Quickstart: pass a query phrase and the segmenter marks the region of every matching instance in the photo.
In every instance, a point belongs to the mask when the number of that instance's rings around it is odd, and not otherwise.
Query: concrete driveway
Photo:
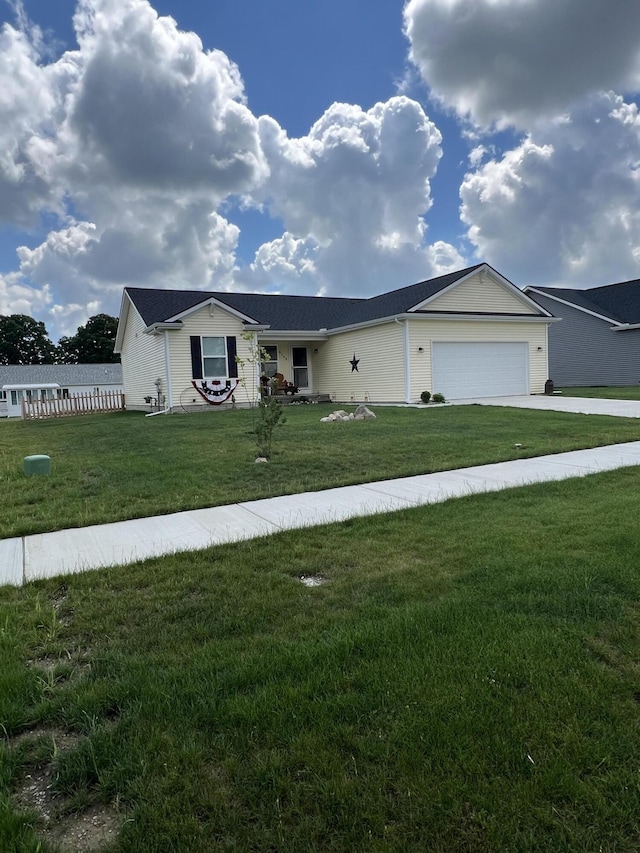
[[[456,405],[467,405],[471,404],[535,409],[540,410],[551,410],[576,413],[606,415],[622,417],[640,418],[640,401],[622,400],[612,400],[596,398],[581,398],[555,394],[553,395],[537,395],[465,399],[452,401]]]

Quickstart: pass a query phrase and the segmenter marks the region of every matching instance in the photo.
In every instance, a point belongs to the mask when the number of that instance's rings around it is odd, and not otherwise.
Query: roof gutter
[[[463,322],[504,322],[541,323],[548,324],[554,322],[559,322],[561,318],[549,316],[533,315],[474,314],[465,313],[405,312],[400,314],[383,317],[344,326],[336,327],[327,330],[326,335],[331,336],[345,332],[401,320],[430,321],[452,320]]]
[[[252,327],[249,329],[261,332],[267,332],[267,334],[260,334],[260,341],[307,341],[312,340],[323,341],[328,339],[328,330],[275,330],[270,327]]]
[[[5,384],[1,386],[3,391],[14,390],[51,390],[58,389],[61,387],[59,383],[14,383],[12,384]]]
[[[177,321],[173,322],[159,322],[151,324],[144,329],[144,334],[157,334],[161,331],[168,330],[176,330],[181,329],[183,325],[181,321]]]

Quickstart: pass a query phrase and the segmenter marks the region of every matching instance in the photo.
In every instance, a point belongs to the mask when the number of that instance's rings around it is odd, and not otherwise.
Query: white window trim
[[[292,345],[290,350],[291,368],[291,378],[295,385],[295,371],[296,367],[301,368],[304,366],[294,364],[293,351],[295,349],[305,349],[307,356],[305,367],[307,371],[307,386],[299,386],[301,391],[311,391],[312,387],[311,361],[309,347],[303,344],[299,344],[297,345]]]
[[[227,336],[223,335],[200,335],[201,345],[201,362],[203,381],[227,379],[229,375],[228,353],[227,342]],[[225,368],[225,372],[221,374],[207,374],[205,367],[205,360],[208,358],[220,358],[220,356],[205,356],[204,349],[204,339],[218,339],[223,341],[223,345]]]

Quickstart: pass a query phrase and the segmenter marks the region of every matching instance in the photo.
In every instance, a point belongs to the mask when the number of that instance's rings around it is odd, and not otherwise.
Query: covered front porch
[[[287,340],[280,337],[275,339],[264,333],[258,338],[261,356],[259,368],[260,380],[263,386],[269,385],[285,403],[322,398],[330,399],[328,394],[322,394],[314,383],[314,375],[320,353],[321,340]]]

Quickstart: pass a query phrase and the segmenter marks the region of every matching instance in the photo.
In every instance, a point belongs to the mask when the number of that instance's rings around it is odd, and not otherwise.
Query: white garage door
[[[516,343],[478,342],[472,343],[433,342],[433,392],[443,393],[448,400],[478,397],[524,395],[528,393],[528,343]]]

